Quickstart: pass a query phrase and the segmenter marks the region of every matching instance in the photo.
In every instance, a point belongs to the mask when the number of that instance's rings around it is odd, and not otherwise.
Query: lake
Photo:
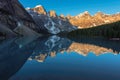
[[[78,39],[69,39],[65,37],[60,37],[56,35],[52,35],[54,36],[46,36],[38,38],[25,38],[27,37],[19,38],[14,38],[5,40],[0,42],[0,80],[120,80],[120,54],[119,56],[120,50],[120,41],[115,41],[109,40],[102,38],[98,38],[82,37]]]

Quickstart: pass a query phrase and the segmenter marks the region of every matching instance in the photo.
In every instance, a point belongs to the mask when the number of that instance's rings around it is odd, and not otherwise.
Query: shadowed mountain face
[[[13,29],[17,27],[19,21],[28,22],[29,22],[33,23],[34,22],[32,18],[25,10],[22,6],[18,1],[19,0],[1,0],[0,3],[1,3],[0,8],[0,18],[1,16],[0,20],[1,18],[0,22],[8,26],[9,26],[9,28],[13,30]]]
[[[34,8],[27,8],[27,12],[19,2],[18,0],[3,0],[5,1],[0,0],[0,34],[1,32],[0,36],[5,36],[10,37],[20,35],[26,36],[30,35],[25,32],[28,32],[33,34],[31,35],[36,35],[38,36],[40,34],[51,34],[66,33],[70,32],[79,28],[86,28],[96,26],[103,24],[105,24],[115,22],[120,20],[120,16],[119,12],[118,14],[111,15],[105,14],[101,12],[96,13],[94,16],[91,16],[89,12],[85,12],[76,16],[69,16],[71,15],[64,17],[66,16],[62,15],[58,16],[54,10],[52,10],[48,12],[40,5],[39,5]]]
[[[6,11],[6,15],[7,13],[18,17],[21,19],[25,20],[32,21],[32,20],[31,16],[27,13],[26,12],[24,8],[22,6],[18,1],[19,0],[0,0],[1,5],[0,6],[1,11],[3,11],[4,14]],[[1,12],[1,13],[2,13],[3,12]]]
[[[47,16],[47,12],[45,12],[45,10],[41,7],[37,6],[37,7],[31,10],[27,12],[24,8],[19,2],[18,0],[0,0],[0,33],[3,34],[3,35],[0,35],[1,36],[5,36],[9,37],[16,36],[19,34],[25,36],[27,35],[28,37],[28,34],[26,34],[26,30],[29,33],[31,33],[35,35],[39,33],[40,34],[57,34],[63,32],[67,32],[77,29],[71,25],[67,19],[63,20],[58,18],[54,11],[50,11],[49,14],[51,17]],[[38,15],[39,13],[43,14],[45,14],[40,17],[39,16],[41,15]],[[35,10],[39,12],[37,13],[36,13],[33,11],[32,10]],[[56,17],[57,18],[50,18],[52,17]]]
[[[35,33],[43,33],[48,34],[48,32],[46,28],[44,28],[43,23],[43,22],[39,20],[39,25],[37,24],[36,23],[23,7],[19,2],[18,0],[0,0],[0,32],[4,34],[6,34],[4,35],[8,37],[15,36],[17,35],[15,34],[27,35],[25,34],[24,33],[24,28],[27,32],[28,30],[32,32],[30,33],[35,32],[33,34],[36,35],[37,34],[34,34]],[[23,27],[28,27],[26,28]],[[19,28],[19,32],[18,30]]]
[[[53,34],[57,34],[63,32],[69,32],[78,28],[74,27],[76,26],[71,25],[71,24],[67,18],[63,17],[57,16],[56,12],[52,10],[48,12],[45,11],[47,10],[43,9],[45,8],[40,5],[39,5],[34,8],[27,8],[27,10],[29,13],[33,18],[36,23],[40,23],[38,22],[42,20],[43,23],[44,21],[44,26],[49,32],[49,33]]]
[[[23,7],[18,1],[19,0],[0,0],[0,5],[1,3],[0,8],[0,29],[3,29],[1,30],[0,31],[1,32],[3,33],[7,36],[9,36],[9,34],[14,35],[17,33],[20,33],[17,31],[15,31],[17,27],[18,28],[23,27],[23,25],[31,29],[32,32],[32,30],[40,33],[40,32],[42,33],[40,29],[38,29],[39,27],[38,28],[36,24],[35,24],[33,19],[32,18]],[[24,35],[23,33],[22,35]]]

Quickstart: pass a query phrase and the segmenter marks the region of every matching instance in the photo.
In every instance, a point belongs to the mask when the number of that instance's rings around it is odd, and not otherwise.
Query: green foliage
[[[120,38],[120,21],[113,23],[99,26],[90,28],[83,29],[79,29],[71,32],[67,35],[71,37],[85,36],[98,36],[110,38]]]

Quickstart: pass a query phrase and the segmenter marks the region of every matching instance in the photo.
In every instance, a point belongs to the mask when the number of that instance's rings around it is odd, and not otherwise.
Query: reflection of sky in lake
[[[38,77],[39,79],[37,80],[90,80],[88,79],[97,80],[119,80],[120,78],[120,65],[119,63],[120,59],[120,55],[116,56],[112,54],[106,54],[99,56],[96,57],[93,53],[91,53],[86,57],[85,57],[73,52],[71,53],[66,53],[66,52],[63,54],[57,54],[57,56],[53,58],[49,57],[47,57],[46,61],[44,63],[40,63],[34,60],[32,61],[27,61],[26,63],[17,74],[13,78],[13,80],[17,78],[19,78],[23,80],[29,80],[30,78],[36,80]]]
[[[0,80],[6,80],[10,77],[12,77],[8,80],[91,80],[89,79],[96,80],[119,80],[120,78],[120,71],[119,66],[120,68],[119,60],[120,62],[120,56],[118,53],[120,52],[119,47],[120,42],[118,41],[111,41],[104,39],[97,39],[89,38],[85,39],[83,38],[79,40],[75,40],[73,41],[67,38],[55,36],[50,36],[52,37],[44,37],[37,39],[28,39],[30,38],[24,39],[17,39],[7,40],[0,43],[0,66],[1,64],[0,71]]]

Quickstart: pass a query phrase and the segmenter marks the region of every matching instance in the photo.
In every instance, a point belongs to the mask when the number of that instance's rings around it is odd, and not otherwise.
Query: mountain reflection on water
[[[56,55],[68,53],[70,53],[66,55],[74,54],[73,57],[75,57],[69,60],[68,59],[68,63],[60,65],[58,63],[59,67],[66,67],[69,62],[69,61],[74,59],[81,55],[86,56],[91,53],[96,54],[94,55],[98,56],[102,54],[106,54],[109,53],[115,55],[119,54],[120,50],[120,46],[119,48],[120,42],[118,41],[111,41],[104,39],[83,38],[82,38],[78,40],[71,40],[65,37],[61,37],[54,35],[53,36],[36,38],[22,38],[16,39],[18,38],[12,39],[11,39],[0,42],[0,80],[38,80],[59,80],[66,80],[69,76],[69,80],[73,80],[76,77],[77,80],[83,79],[85,80],[89,80],[90,78],[91,77],[85,78],[79,77],[77,76],[79,74],[83,74],[80,72],[76,72],[77,74],[77,75],[73,75],[77,68],[74,70],[73,69],[69,71],[73,71],[73,73],[69,74],[74,76],[70,77],[67,73],[67,75],[64,73],[64,76],[61,76],[61,78],[56,78],[58,76],[57,74],[61,74],[61,72],[52,72],[54,73],[52,74],[57,73],[55,78],[47,78],[43,79],[41,78],[33,79],[35,78],[28,79],[28,75],[27,77],[24,75],[18,76],[22,78],[21,79],[17,79],[19,78],[15,75],[18,75],[23,72],[21,72],[21,68],[24,68],[25,64],[26,65],[37,63],[33,61],[42,62],[47,62],[47,60],[46,59],[50,57],[57,57]],[[66,60],[67,56],[62,59],[63,60],[58,61],[58,62]],[[80,62],[76,62],[74,65],[81,67],[82,66],[78,65],[76,64]],[[46,77],[50,77],[48,73],[47,73]],[[74,56],[76,53],[80,55]],[[63,69],[59,70],[65,72],[66,70],[61,70]],[[34,75],[29,75],[29,77],[33,76]],[[37,65],[31,65],[34,66],[39,66]],[[49,65],[51,63],[48,63],[48,67]],[[26,67],[29,69],[30,65],[29,67]],[[39,74],[36,75],[40,76]],[[119,79],[117,78],[118,80],[120,79],[120,76]],[[46,71],[47,70],[43,71],[46,72]],[[108,57],[110,56],[105,56]],[[73,64],[72,62],[71,65]],[[45,65],[44,68],[46,67]],[[34,70],[33,67],[32,69]],[[42,71],[40,68],[39,69]],[[36,69],[35,71],[37,72]],[[110,78],[105,78],[108,79]],[[110,79],[112,80],[111,77]],[[101,79],[103,79],[102,77]],[[95,80],[94,78],[93,80]],[[99,74],[99,71],[98,72]]]

